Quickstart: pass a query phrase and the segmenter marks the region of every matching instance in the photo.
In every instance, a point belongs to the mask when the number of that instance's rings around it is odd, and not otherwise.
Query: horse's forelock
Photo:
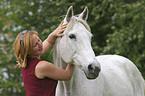
[[[64,34],[68,32],[73,28],[74,24],[76,24],[78,22],[82,23],[89,32],[91,32],[90,28],[86,21],[78,17],[74,16],[73,15],[69,23],[68,24],[68,25],[64,33]]]
[[[78,22],[81,22],[90,33],[91,31],[91,30],[89,26],[86,21],[78,17],[77,18]]]

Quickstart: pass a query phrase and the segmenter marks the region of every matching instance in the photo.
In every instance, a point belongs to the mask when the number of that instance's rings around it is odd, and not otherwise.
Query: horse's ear
[[[73,8],[74,7],[70,6],[67,12],[65,19],[67,22],[68,23],[71,19],[71,18],[73,15]]]
[[[82,13],[79,15],[79,18],[82,18],[83,20],[87,20],[88,16],[88,7],[86,6]]]

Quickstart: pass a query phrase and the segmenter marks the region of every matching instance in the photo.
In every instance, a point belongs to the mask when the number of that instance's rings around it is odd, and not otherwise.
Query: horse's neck
[[[61,38],[57,38],[56,42],[55,43],[54,47],[53,60],[55,65],[61,68],[65,69],[67,65],[62,59],[61,57],[60,50],[61,52],[60,47],[60,42]]]

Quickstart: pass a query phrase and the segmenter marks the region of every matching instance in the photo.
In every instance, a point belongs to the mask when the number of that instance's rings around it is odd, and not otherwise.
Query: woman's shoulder
[[[43,67],[48,66],[51,64],[53,64],[49,62],[44,60],[41,60],[37,65],[40,67],[41,67],[45,66]]]
[[[41,60],[43,61],[41,61],[37,64],[36,69],[39,70],[43,71],[46,70],[51,69],[52,66],[55,66],[53,64],[47,61]]]
[[[44,78],[46,73],[48,73],[48,71],[52,70],[54,65],[52,63],[45,61],[40,61],[37,65],[35,69],[35,74],[37,77],[42,79],[43,78]]]

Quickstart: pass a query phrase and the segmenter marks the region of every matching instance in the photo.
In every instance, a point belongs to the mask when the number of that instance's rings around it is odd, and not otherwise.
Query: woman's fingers
[[[59,24],[62,25],[63,25],[64,21],[63,21]]]
[[[58,37],[64,36],[63,35],[63,34],[59,34]]]
[[[59,36],[63,36],[63,33],[67,26],[67,24],[63,24],[64,22],[63,20],[58,27],[54,32],[56,36],[61,37]]]

